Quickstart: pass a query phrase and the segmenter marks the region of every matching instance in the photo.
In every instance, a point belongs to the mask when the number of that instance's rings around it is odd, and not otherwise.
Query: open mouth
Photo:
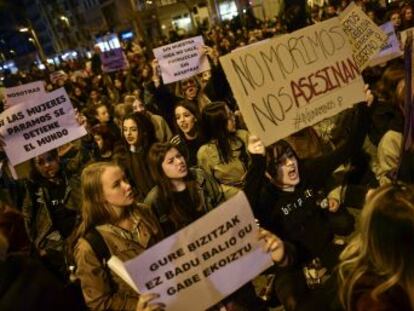
[[[290,179],[296,179],[298,176],[296,168],[292,168],[288,171],[288,175]]]

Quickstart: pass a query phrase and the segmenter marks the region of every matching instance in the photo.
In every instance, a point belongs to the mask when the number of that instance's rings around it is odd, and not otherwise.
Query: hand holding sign
[[[149,293],[145,293],[140,295],[137,305],[136,311],[159,311],[164,310],[165,306],[164,304],[160,303],[156,303],[150,302],[157,298],[160,298],[158,294]]]
[[[261,228],[259,232],[259,240],[263,240],[265,242],[264,249],[266,252],[270,252],[272,257],[273,261],[280,266],[284,266],[288,264],[287,263],[286,257],[287,258],[283,241],[277,236],[266,230],[262,228]]]
[[[370,107],[374,101],[374,95],[373,95],[371,90],[368,84],[365,84],[364,89],[366,96],[366,98],[367,106]]]
[[[265,155],[265,148],[263,143],[258,136],[254,135],[250,135],[248,139],[248,147],[247,147],[250,154]]]

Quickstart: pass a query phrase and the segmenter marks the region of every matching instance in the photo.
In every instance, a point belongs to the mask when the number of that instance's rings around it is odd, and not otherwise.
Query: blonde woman
[[[360,233],[341,254],[341,263],[339,267],[340,299],[346,310],[368,311],[373,310],[414,310],[414,187],[398,184],[392,184],[379,188],[368,195],[361,217],[361,228]]]
[[[75,238],[76,243],[74,254],[77,269],[76,274],[80,281],[86,304],[92,310],[98,310],[153,311],[162,309],[162,304],[148,303],[157,296],[153,294],[144,294],[139,296],[101,261],[85,237],[93,227],[100,233],[111,254],[115,255],[123,261],[134,258],[148,248],[160,240],[160,230],[157,221],[140,205],[135,203],[134,192],[123,171],[118,165],[108,162],[96,162],[85,168],[81,177],[81,184],[83,200],[82,205],[82,221]]]

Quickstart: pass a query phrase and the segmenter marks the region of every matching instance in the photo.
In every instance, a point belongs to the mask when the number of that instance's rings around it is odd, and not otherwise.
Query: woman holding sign
[[[82,222],[74,239],[76,243],[74,254],[77,268],[76,275],[80,280],[85,302],[91,310],[137,310],[142,311],[159,310],[163,305],[147,303],[157,295],[147,294],[139,295],[106,266],[93,247],[88,234],[91,230],[95,229],[103,239],[111,255],[117,256],[120,260],[125,261],[135,257],[160,240],[161,235],[158,223],[148,210],[141,205],[136,203],[133,189],[129,183],[123,170],[117,164],[106,162],[97,162],[86,167],[82,173],[81,180],[82,195],[83,199],[82,206]]]
[[[165,236],[171,235],[193,222],[221,203],[224,199],[220,185],[200,168],[194,168],[188,169],[184,158],[175,145],[167,143],[157,143],[152,146],[149,153],[149,160],[151,171],[156,185],[146,197],[145,202],[152,210],[158,219]],[[236,308],[230,310],[265,310],[262,301],[256,297],[251,284],[247,284],[238,291],[223,301],[226,306]],[[262,232],[263,237],[268,243],[267,249],[275,252],[273,259],[285,266],[291,256],[285,256],[285,249],[283,243],[275,236],[267,232]],[[264,145],[253,136],[249,140],[249,149],[254,159],[261,158],[264,153]],[[256,190],[254,183],[246,182],[245,192],[249,199]],[[255,167],[249,173],[248,180],[255,180],[254,175],[263,173],[264,169]]]

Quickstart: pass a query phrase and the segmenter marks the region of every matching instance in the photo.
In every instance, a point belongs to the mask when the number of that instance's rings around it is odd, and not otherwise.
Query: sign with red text
[[[370,59],[376,55],[387,43],[388,37],[381,28],[376,25],[355,3],[351,2],[343,12],[339,16],[344,31],[351,43],[355,61],[358,67],[361,71],[369,65]]]
[[[271,255],[263,251],[263,242],[258,240],[258,228],[246,197],[243,192],[239,192],[238,194],[193,223],[149,249],[136,258],[125,263],[127,271],[136,284],[140,292],[150,292],[157,293],[161,296],[155,301],[164,303],[167,311],[181,311],[185,310],[202,311],[217,303],[249,281],[272,265]]]
[[[210,67],[207,56],[201,54],[200,49],[204,44],[202,36],[195,37],[176,42],[157,48],[153,50],[154,55],[158,61],[161,71],[163,82],[165,84],[171,83],[191,77],[199,73],[210,69]]]
[[[350,44],[337,17],[324,22],[313,25],[269,41],[263,44],[257,45],[223,56],[220,60],[233,92],[250,132],[259,136],[265,145],[269,145],[291,134],[336,114],[358,102],[365,100],[363,79],[353,58]]]
[[[16,104],[22,103],[28,100],[33,100],[45,94],[46,94],[43,81],[38,81],[34,82],[21,85],[17,86],[8,88],[5,89],[5,96],[7,107],[12,106]]]
[[[4,138],[5,144],[4,150],[12,165],[16,165],[85,135],[87,134],[85,128],[77,123],[72,105],[64,88],[47,93],[33,101],[22,103],[12,107],[0,114],[0,135]]]

